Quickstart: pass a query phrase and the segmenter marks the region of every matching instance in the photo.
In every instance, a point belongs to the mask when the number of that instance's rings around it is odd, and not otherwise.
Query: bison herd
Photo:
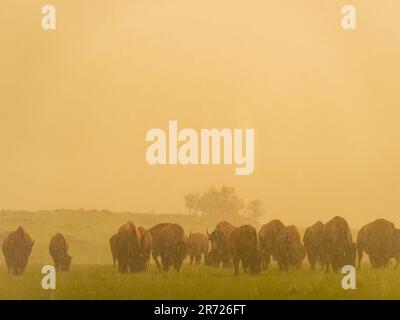
[[[273,220],[262,226],[258,232],[252,225],[245,225],[237,227],[225,221],[218,223],[212,233],[191,233],[187,236],[181,225],[172,223],[160,223],[147,230],[130,222],[121,226],[109,240],[113,261],[119,272],[143,272],[147,270],[152,256],[158,269],[167,271],[172,267],[178,272],[187,256],[189,256],[191,264],[200,264],[203,259],[205,266],[214,266],[233,267],[235,276],[239,274],[240,262],[244,272],[254,274],[266,269],[273,259],[281,270],[299,269],[306,255],[312,270],[318,265],[327,271],[331,270],[337,273],[343,265],[355,265],[357,255],[359,269],[364,252],[368,254],[372,268],[387,268],[392,257],[396,260],[396,268],[400,260],[400,231],[393,223],[383,219],[379,219],[361,228],[358,233],[357,242],[353,242],[351,231],[346,220],[340,217],[335,217],[325,224],[319,221],[306,229],[302,240],[299,230],[293,225],[285,226],[280,220]],[[14,274],[22,274],[28,262],[34,242],[29,235],[21,226],[5,238],[2,247],[8,271]],[[51,237],[49,251],[57,271],[68,271],[72,260],[68,252],[68,242],[60,232]]]

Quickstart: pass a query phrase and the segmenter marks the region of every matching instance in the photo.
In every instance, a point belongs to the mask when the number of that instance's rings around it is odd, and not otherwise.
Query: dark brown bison
[[[237,228],[228,222],[224,221],[219,223],[218,223],[214,231],[210,234],[207,232],[209,239],[211,242],[211,246],[212,250],[216,255],[218,263],[222,262],[223,267],[229,267],[231,264],[231,258],[228,246],[228,238],[231,232],[232,232]]]
[[[72,258],[68,253],[68,243],[64,236],[60,233],[57,233],[51,238],[49,246],[49,253],[53,259],[55,268],[57,272],[60,271],[69,271],[72,259]]]
[[[326,259],[325,255],[324,244],[324,226],[322,222],[318,221],[312,226],[307,228],[303,237],[303,241],[307,254],[308,259],[311,266],[311,269],[315,269],[316,262],[320,264],[322,268],[324,268]]]
[[[117,240],[118,238],[118,234],[115,234],[109,239],[111,252],[112,255],[114,268],[116,266],[117,258],[117,248],[118,244]]]
[[[373,268],[384,268],[388,267],[391,257],[393,257],[394,247],[395,226],[393,223],[383,219],[379,219],[366,225],[358,231],[357,241],[358,263],[358,268],[360,268],[364,250],[369,256],[370,261]]]
[[[204,257],[204,263],[206,266],[213,267],[218,267],[219,262],[217,254],[217,252],[211,248],[211,250],[206,253]]]
[[[205,234],[199,233],[193,233],[195,234],[190,233],[188,239],[188,252],[190,259],[190,261],[191,265],[194,261],[198,266],[200,264],[202,255],[204,255],[204,258],[207,253],[208,253],[209,247],[209,242],[208,238]]]
[[[259,236],[261,255],[262,253],[262,268],[267,269],[270,263],[277,236],[280,230],[284,228],[284,224],[279,220],[275,219],[261,227],[258,234]]]
[[[31,253],[34,242],[21,226],[17,228],[17,230],[9,233],[4,240],[2,248],[4,253],[5,259],[6,264],[9,271],[16,275],[22,274],[26,267],[28,262],[29,257]]]
[[[161,258],[161,263],[164,271],[168,271],[170,266],[172,266],[178,271],[179,271],[185,258],[187,254],[187,239],[181,226],[177,224],[170,224],[165,226],[160,230],[159,234],[155,239],[153,236],[153,244],[155,249],[156,247]]]
[[[297,228],[293,225],[282,228],[280,231],[279,231],[273,251],[273,255],[278,264],[279,270],[288,270],[294,268],[299,269],[302,263],[302,262],[306,255],[305,249],[301,241],[301,237],[299,232]]]
[[[139,231],[141,235],[141,247],[140,260],[141,268],[145,271],[147,271],[149,265],[152,248],[152,237],[149,231],[145,230],[143,227],[139,227]]]
[[[152,250],[152,255],[155,262],[157,266],[157,268],[161,269],[161,264],[159,260],[158,259],[161,255],[162,248],[160,239],[159,239],[161,231],[161,230],[167,226],[171,225],[171,223],[161,223],[156,225],[149,229],[149,231],[152,237],[152,241],[153,245]]]
[[[236,228],[229,234],[228,241],[228,246],[233,262],[234,270],[234,274],[237,275],[239,274],[239,264],[241,260],[242,264],[245,273],[249,268],[250,273],[256,273],[260,272],[261,268],[261,254],[259,248],[259,242],[257,232],[253,226],[249,225],[243,225],[243,226]]]
[[[141,251],[141,235],[138,229],[132,222],[129,222],[124,225],[120,227],[117,234],[116,247],[116,253],[118,265],[119,272],[124,273],[128,271],[133,272],[141,271],[140,259]]]
[[[353,242],[351,232],[347,222],[342,218],[337,216],[325,224],[324,229],[325,234],[324,249],[326,253],[326,270],[328,273],[330,266],[332,269],[335,273],[338,273],[340,268],[341,268],[345,265],[351,265],[355,266],[356,252],[356,246]]]

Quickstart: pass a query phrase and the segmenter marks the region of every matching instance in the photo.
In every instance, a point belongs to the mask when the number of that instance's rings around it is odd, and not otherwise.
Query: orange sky
[[[345,31],[340,28],[341,7],[349,2],[333,0],[221,0],[162,0],[152,1],[112,0],[71,1],[1,0],[0,6],[0,207],[6,209],[90,208],[144,212],[184,212],[182,195],[186,192],[224,184],[234,186],[245,200],[259,198],[264,202],[269,218],[279,217],[286,223],[305,225],[320,219],[325,221],[334,215],[344,215],[354,227],[378,217],[386,217],[400,225],[400,125],[400,93],[399,86],[400,64],[400,4],[398,0],[352,1],[358,11],[357,31]],[[145,160],[147,130],[158,127],[167,130],[168,120],[177,120],[180,127],[203,128],[255,128],[255,170],[252,176],[234,176],[234,166],[149,166]],[[57,30],[49,33],[41,29],[41,5],[53,3],[57,10]]]

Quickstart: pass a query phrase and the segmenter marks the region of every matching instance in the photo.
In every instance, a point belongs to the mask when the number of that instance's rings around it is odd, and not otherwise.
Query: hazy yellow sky
[[[286,223],[305,225],[320,219],[325,221],[334,215],[344,215],[354,227],[378,217],[386,217],[400,225],[400,18],[400,2],[396,0],[339,1],[335,0],[201,0],[99,0],[71,1],[1,0],[0,9],[0,209],[21,209],[90,208],[144,212],[184,212],[182,195],[186,192],[224,184],[234,186],[245,200],[262,199],[268,212],[266,219],[279,217]],[[167,130],[168,120],[177,120],[180,127],[205,128],[255,128],[255,170],[252,176],[234,176],[234,166],[149,166],[145,158],[147,129],[159,127]],[[358,11],[357,31],[343,31],[340,26],[341,6],[354,3]],[[48,3],[55,5],[57,10],[57,31],[41,30],[41,6]]]

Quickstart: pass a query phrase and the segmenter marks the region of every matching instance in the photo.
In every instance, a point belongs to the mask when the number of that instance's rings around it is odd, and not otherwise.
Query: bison
[[[270,263],[273,250],[275,246],[277,236],[280,230],[284,228],[284,224],[279,220],[275,219],[261,227],[258,234],[259,236],[261,255],[262,253],[262,265],[263,269],[267,269]]]
[[[237,228],[228,222],[223,221],[223,222],[218,223],[214,231],[210,234],[207,232],[209,239],[211,242],[211,249],[215,252],[218,263],[222,262],[223,267],[229,267],[231,263],[231,258],[228,246],[228,238],[231,232],[232,232]]]
[[[70,265],[71,265],[72,257],[68,253],[68,243],[64,236],[60,233],[57,233],[51,238],[49,246],[49,253],[53,259],[55,268],[57,272],[60,271],[69,271]]]
[[[309,262],[312,270],[315,269],[316,262],[320,264],[322,268],[324,268],[326,259],[325,255],[324,246],[324,225],[320,220],[313,225],[307,228],[303,237],[303,241],[306,251]]]
[[[239,266],[240,260],[246,273],[249,268],[250,273],[257,273],[261,271],[261,254],[259,248],[259,242],[257,232],[253,226],[249,225],[243,225],[243,226],[236,228],[229,234],[228,241],[228,246],[233,262],[234,270],[234,274],[237,275],[239,274]]]
[[[118,240],[118,234],[114,234],[109,240],[111,252],[113,260],[113,264],[114,268],[116,266],[117,256],[117,249],[118,243],[117,238]]]
[[[164,271],[168,271],[171,265],[179,272],[180,269],[187,254],[187,239],[181,226],[177,224],[168,224],[161,229],[158,236],[155,238],[153,238],[154,242],[154,248],[157,248],[158,253],[161,257],[161,263]]]
[[[119,228],[116,239],[116,251],[115,249],[118,264],[118,268],[119,272],[124,273],[128,271],[133,272],[141,271],[140,261],[141,247],[141,235],[138,229],[132,222],[129,222]]]
[[[355,265],[356,253],[356,245],[353,241],[350,229],[346,220],[340,217],[336,216],[324,225],[325,240],[324,243],[324,248],[326,255],[326,271],[328,272],[331,266],[334,272],[338,273],[339,269],[345,265]]]
[[[193,233],[195,234],[190,233],[188,239],[188,252],[190,259],[190,263],[191,265],[194,261],[198,266],[200,264],[202,255],[204,255],[204,256],[208,253],[209,247],[209,241],[207,236],[201,233]]]
[[[273,255],[278,264],[279,270],[288,270],[294,268],[299,269],[302,263],[302,262],[306,255],[305,249],[301,241],[301,237],[299,232],[297,228],[293,225],[282,228],[278,233],[273,251]]]
[[[7,267],[9,271],[16,275],[22,274],[26,267],[28,262],[29,257],[31,253],[34,242],[21,226],[19,226],[16,231],[10,232],[4,240],[2,248],[4,254]]]
[[[379,219],[366,225],[358,231],[357,242],[358,264],[358,268],[360,268],[364,250],[368,254],[372,267],[375,268],[388,267],[389,262],[391,257],[395,255],[394,253],[395,249],[394,244],[395,231],[396,229],[394,224],[384,219]]]
[[[145,230],[143,227],[139,227],[139,231],[141,235],[140,248],[141,246],[140,258],[140,262],[141,268],[143,271],[147,271],[149,265],[152,248],[152,237],[149,231]]]

